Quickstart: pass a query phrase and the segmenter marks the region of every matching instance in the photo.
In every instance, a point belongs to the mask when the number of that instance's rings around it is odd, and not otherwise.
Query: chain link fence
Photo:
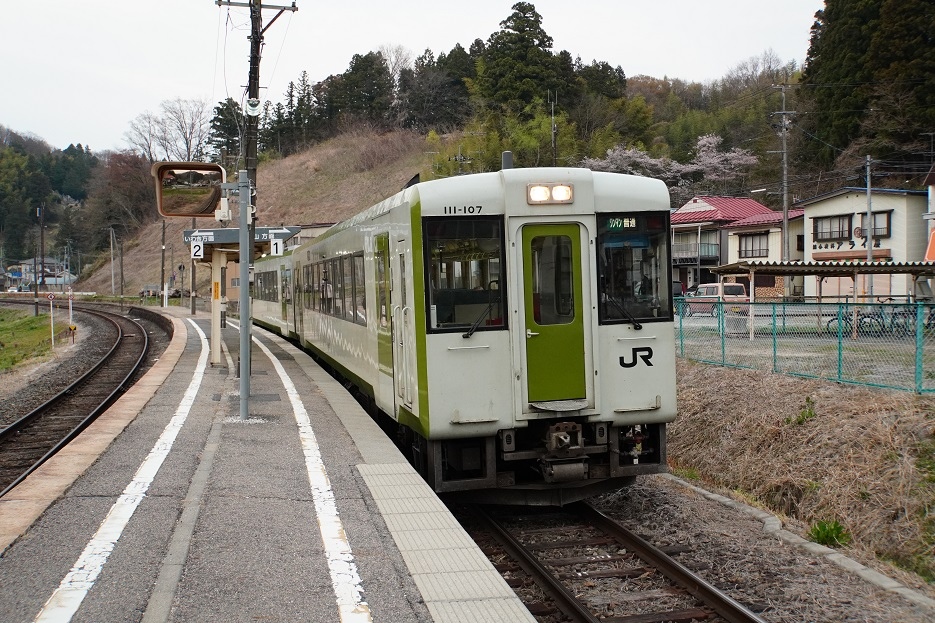
[[[676,355],[687,359],[725,366],[757,369],[805,377],[922,393],[935,393],[935,306],[925,304],[777,302],[753,303],[708,302],[697,306],[690,297],[676,299]]]

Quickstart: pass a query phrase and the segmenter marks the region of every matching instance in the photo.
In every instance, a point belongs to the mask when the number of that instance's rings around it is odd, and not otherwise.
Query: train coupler
[[[582,457],[574,460],[560,460],[544,458],[540,460],[539,464],[543,479],[547,483],[569,482],[588,479],[588,471],[587,457]]]

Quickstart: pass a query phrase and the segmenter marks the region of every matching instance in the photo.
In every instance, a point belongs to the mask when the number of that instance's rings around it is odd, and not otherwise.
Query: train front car
[[[399,410],[399,422],[416,432],[406,441],[415,462],[438,493],[459,492],[462,497],[515,504],[560,505],[624,485],[636,475],[665,471],[665,424],[676,416],[674,332],[670,270],[669,196],[659,180],[579,169],[537,168],[508,170],[418,185],[419,207],[413,213],[414,240],[421,240],[421,248],[412,248],[416,283],[413,300],[417,319],[411,364],[417,392],[410,407]]]

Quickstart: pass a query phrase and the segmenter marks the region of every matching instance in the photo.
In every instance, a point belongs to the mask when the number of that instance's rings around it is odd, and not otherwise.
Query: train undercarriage
[[[585,422],[569,418],[560,421],[534,422],[528,428],[501,430],[497,436],[472,439],[428,441],[401,426],[399,433],[399,446],[436,492],[447,497],[474,502],[545,506],[566,504],[628,485],[636,476],[666,471],[665,441],[665,423],[617,427],[605,422]]]

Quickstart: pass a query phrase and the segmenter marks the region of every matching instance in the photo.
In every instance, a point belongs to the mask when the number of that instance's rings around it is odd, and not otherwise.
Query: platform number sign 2
[[[271,238],[271,256],[279,256],[283,255],[284,245],[284,240],[276,238]]]
[[[200,241],[192,241],[191,246],[191,259],[204,259],[204,243]]]

